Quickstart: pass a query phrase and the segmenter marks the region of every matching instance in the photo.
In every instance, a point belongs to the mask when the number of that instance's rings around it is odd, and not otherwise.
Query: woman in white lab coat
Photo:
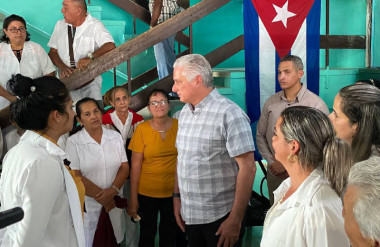
[[[76,103],[77,121],[84,127],[78,132],[67,139],[66,150],[72,163],[71,168],[81,177],[86,189],[85,205],[86,209],[84,216],[84,224],[86,239],[86,246],[92,247],[94,239],[95,232],[97,228],[99,217],[103,206],[109,215],[116,240],[118,244],[123,240],[125,229],[125,217],[123,209],[117,208],[115,206],[114,196],[119,195],[121,198],[123,194],[122,187],[129,174],[129,166],[121,135],[116,131],[107,129],[102,126],[102,114],[97,101],[91,98],[83,98]]]
[[[8,152],[3,161],[3,170],[0,182],[0,191],[1,211],[20,206],[24,211],[24,218],[19,222],[7,227],[3,241],[2,246],[54,247],[84,246],[84,234],[80,198],[76,184],[63,162],[67,157],[66,153],[58,146],[57,141],[61,135],[71,130],[75,113],[72,109],[72,101],[68,90],[63,83],[54,77],[44,77],[33,79],[17,74],[8,83],[8,89],[19,98],[11,104],[11,114],[16,124],[26,131],[17,145]]]
[[[50,59],[44,49],[37,43],[30,41],[30,35],[27,31],[26,22],[21,16],[15,15],[9,15],[3,22],[3,29],[4,35],[0,39],[1,43],[0,44],[0,97],[0,109],[8,106],[10,101],[14,101],[16,98],[6,90],[6,84],[13,74],[21,74],[32,78],[36,78],[45,75],[54,76],[56,70]]]
[[[344,188],[352,162],[349,145],[336,138],[332,124],[326,115],[320,111],[313,108],[302,106],[298,106],[285,109],[276,123],[272,144],[275,151],[275,158],[283,164],[289,175],[274,193],[275,202],[265,217],[261,246],[293,246],[304,247],[335,246],[349,246],[349,241],[345,233],[342,212],[342,202],[340,198],[341,193]]]

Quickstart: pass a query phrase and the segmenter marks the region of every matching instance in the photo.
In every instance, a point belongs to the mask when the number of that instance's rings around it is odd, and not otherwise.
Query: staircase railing
[[[78,88],[86,82],[128,60],[154,45],[174,34],[179,32],[200,19],[231,1],[232,0],[204,0],[187,9],[163,23],[128,41],[90,63],[86,69],[76,71],[69,77],[61,79],[67,86],[70,89]]]

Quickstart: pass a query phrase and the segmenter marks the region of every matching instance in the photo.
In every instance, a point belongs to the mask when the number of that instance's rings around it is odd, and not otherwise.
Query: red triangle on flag
[[[251,0],[271,39],[275,47],[277,52],[281,58],[289,53],[301,27],[309,12],[315,0]]]

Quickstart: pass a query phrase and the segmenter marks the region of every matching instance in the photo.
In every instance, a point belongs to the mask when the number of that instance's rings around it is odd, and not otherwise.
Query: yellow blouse
[[[149,121],[140,123],[134,133],[128,148],[134,152],[143,153],[143,160],[142,164],[138,190],[139,194],[152,197],[159,198],[171,197],[173,192],[176,162],[177,156],[177,151],[175,144],[178,126],[178,120],[173,118],[172,126],[166,133],[165,140],[162,139],[159,132],[151,127]]]

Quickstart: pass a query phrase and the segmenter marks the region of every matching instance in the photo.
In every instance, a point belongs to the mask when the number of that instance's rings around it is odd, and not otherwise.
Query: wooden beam
[[[372,18],[373,0],[367,0],[367,5],[366,24],[366,67],[371,67],[372,53],[372,43],[371,45],[372,37]]]
[[[320,49],[366,49],[366,38],[365,36],[355,35],[321,35],[320,38]]]
[[[88,65],[86,69],[76,71],[68,77],[61,79],[70,90],[77,88],[89,81],[127,60],[140,53],[152,46],[167,38],[173,34],[178,32],[212,12],[231,1],[232,0],[204,0],[191,7],[168,20],[152,29],[151,29],[140,35],[117,47],[113,50],[96,59]]]

